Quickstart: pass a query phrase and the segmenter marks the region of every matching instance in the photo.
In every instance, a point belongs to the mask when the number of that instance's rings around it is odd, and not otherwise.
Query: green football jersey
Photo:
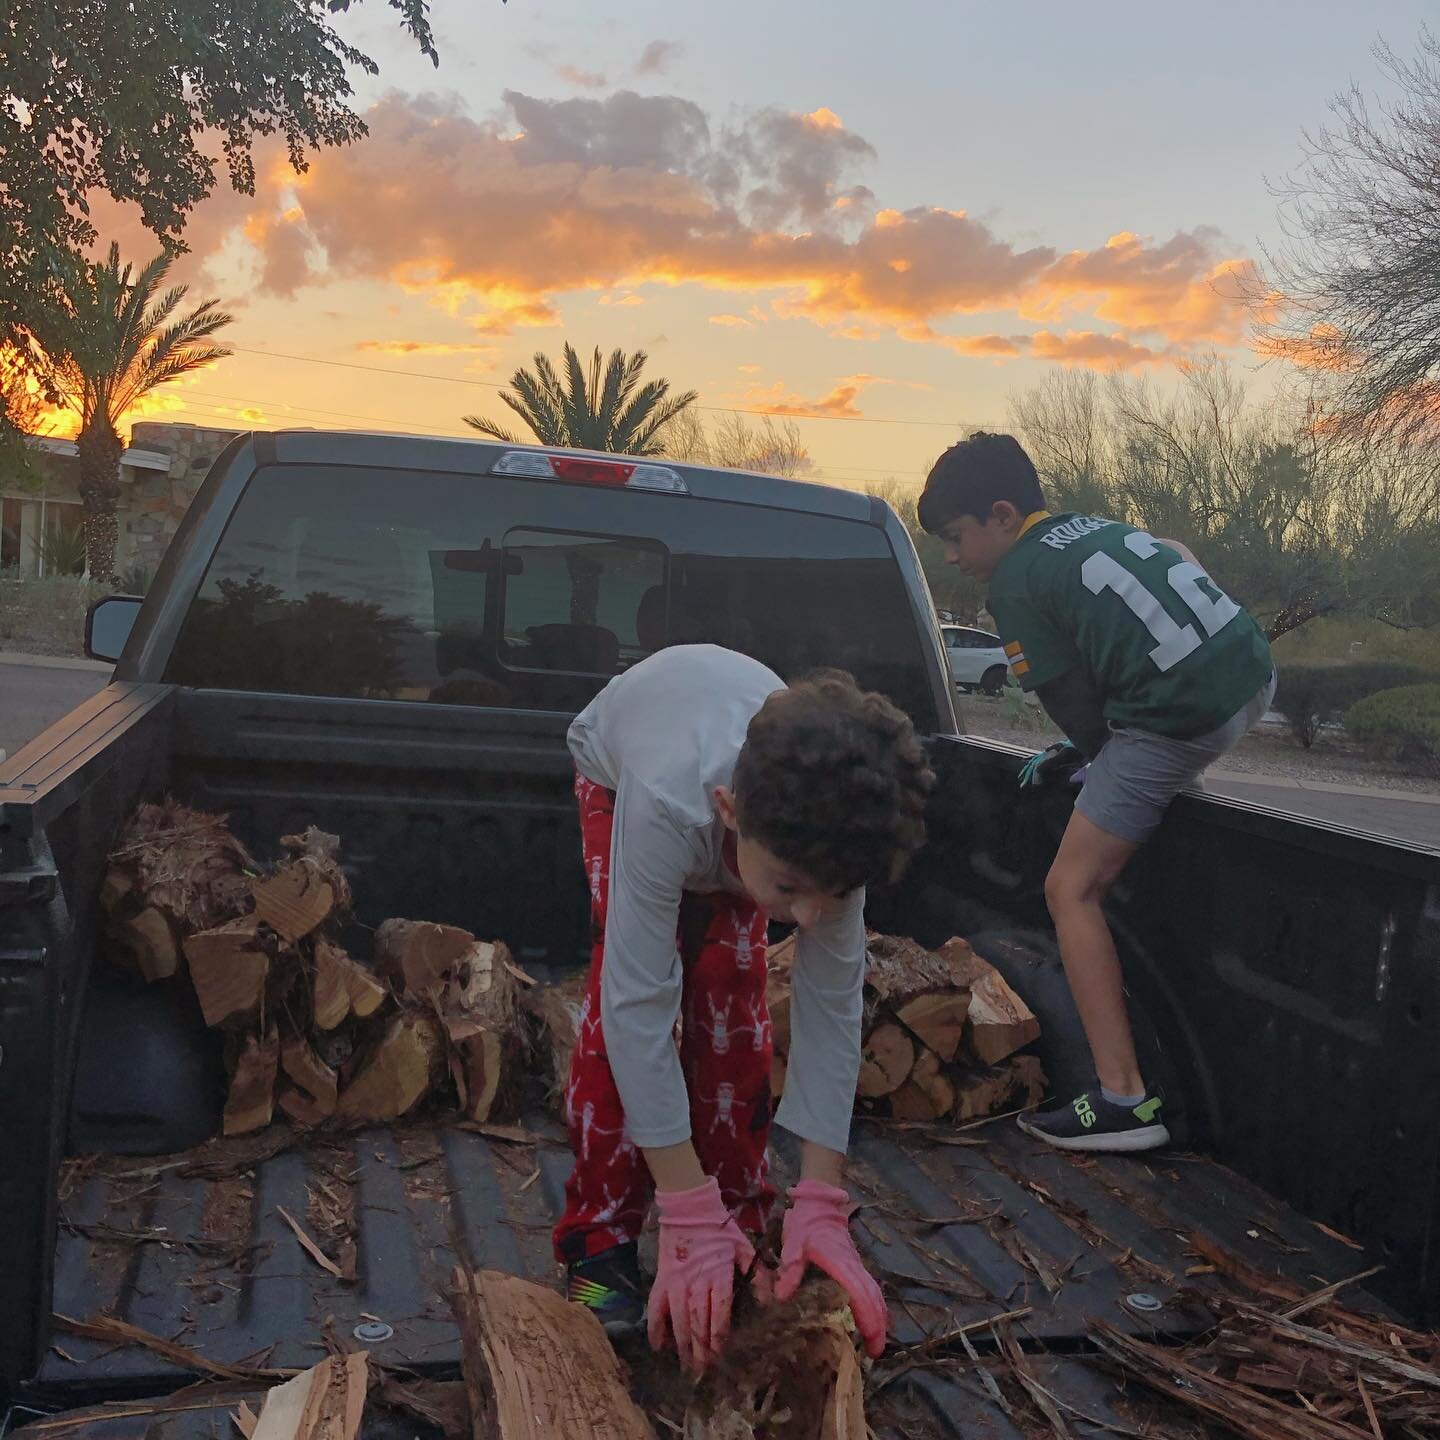
[[[1031,691],[1078,667],[1091,679],[1110,722],[1176,738],[1193,738],[1218,727],[1245,706],[1268,679],[1274,667],[1267,640],[1251,616],[1215,585],[1202,569],[1140,529],[1118,522],[1073,513],[1043,517],[1024,532],[993,574],[987,605],[998,626],[1016,681]]]

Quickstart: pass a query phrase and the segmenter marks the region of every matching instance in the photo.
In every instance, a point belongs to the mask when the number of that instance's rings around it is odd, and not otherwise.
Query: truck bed
[[[55,1275],[55,1311],[80,1321],[107,1314],[223,1362],[283,1367],[312,1365],[323,1353],[323,1326],[349,1344],[358,1327],[379,1322],[393,1333],[368,1346],[378,1361],[441,1377],[457,1373],[459,1347],[443,1292],[457,1260],[559,1283],[548,1240],[571,1159],[557,1125],[537,1111],[526,1122],[534,1143],[508,1143],[457,1128],[422,1124],[305,1140],[278,1126],[244,1141],[217,1142],[180,1158],[72,1161],[66,1175]],[[1205,1289],[1223,1281],[1185,1275],[1197,1262],[1186,1246],[1197,1233],[1257,1269],[1282,1275],[1306,1289],[1355,1273],[1361,1263],[1351,1250],[1217,1162],[1179,1154],[1152,1159],[1066,1156],[1038,1145],[1002,1120],[964,1133],[859,1122],[849,1179],[857,1201],[856,1237],[891,1301],[893,1341],[903,1346],[969,1321],[1029,1307],[1015,1331],[1061,1392],[1098,1419],[1123,1397],[1087,1359],[1087,1320],[1100,1317],[1135,1334],[1181,1339],[1206,1327]],[[23,1398],[38,1406],[164,1393],[193,1379],[147,1350],[69,1335],[60,1321],[43,1365]],[[975,1379],[915,1370],[885,1393],[892,1411],[929,1414],[939,1435],[1018,1435]],[[354,1240],[354,1283],[334,1279],[304,1253],[282,1209],[343,1267],[347,1232]],[[796,1154],[777,1136],[776,1181],[789,1179]],[[184,1412],[185,1427],[207,1412]]]

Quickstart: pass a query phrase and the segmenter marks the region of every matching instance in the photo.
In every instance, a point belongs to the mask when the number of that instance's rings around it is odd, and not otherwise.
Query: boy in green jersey
[[[1218,588],[1186,549],[1121,522],[1077,514],[1049,514],[1033,464],[1014,437],[979,433],[945,451],[931,470],[919,506],[920,523],[944,542],[947,561],[990,584],[988,601],[1017,683],[1035,694],[1070,740],[1031,760],[1021,777],[1028,784],[1087,760],[1084,783],[1044,887],[1065,967],[1090,1046],[1100,1084],[1067,1104],[1021,1119],[1025,1131],[1062,1149],[1150,1150],[1169,1139],[1158,1096],[1148,1092],[1139,1069],[1124,999],[1121,966],[1101,907],[1134,851],[1155,831],[1175,794],[1239,741],[1270,705],[1276,677],[1267,641],[1252,617]]]

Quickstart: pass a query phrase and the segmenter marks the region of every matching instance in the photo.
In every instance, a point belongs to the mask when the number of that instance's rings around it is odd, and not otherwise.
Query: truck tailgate
[[[458,1129],[414,1126],[297,1143],[266,1156],[289,1132],[275,1130],[166,1160],[73,1162],[66,1181],[55,1285],[55,1311],[79,1321],[106,1314],[222,1361],[285,1367],[312,1365],[323,1353],[322,1328],[329,1319],[342,1344],[366,1337],[377,1360],[433,1374],[454,1373],[459,1353],[444,1294],[451,1268],[459,1259],[557,1283],[548,1240],[571,1159],[553,1122],[533,1116],[534,1144],[508,1144]],[[1037,1146],[1003,1120],[972,1132],[906,1130],[861,1122],[851,1156],[857,1239],[891,1299],[893,1340],[902,1346],[969,1321],[1027,1308],[1015,1330],[1025,1343],[1068,1353],[1083,1345],[1091,1316],[1143,1334],[1190,1335],[1207,1322],[1186,1243],[1198,1231],[1257,1268],[1283,1273],[1307,1288],[1353,1273],[1360,1265],[1354,1252],[1209,1159],[1175,1155],[1155,1159],[1071,1157]],[[164,1392],[191,1379],[146,1349],[68,1335],[59,1321],[52,1346],[24,1398],[52,1405]],[[354,1282],[336,1279],[305,1253],[282,1209],[344,1269],[352,1233]],[[916,1404],[952,1383],[917,1373],[910,1385]],[[793,1172],[794,1148],[780,1136],[776,1169],[780,1184]]]

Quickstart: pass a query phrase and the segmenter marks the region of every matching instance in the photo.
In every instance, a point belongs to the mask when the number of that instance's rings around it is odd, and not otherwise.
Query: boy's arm
[[[852,893],[822,925],[800,930],[792,973],[791,1040],[784,1095],[775,1120],[802,1140],[802,1177],[835,1183],[847,1145],[859,1067],[865,961],[864,889]]]
[[[1071,742],[1089,760],[1095,759],[1109,738],[1108,722],[1104,718],[1100,699],[1084,672],[1076,667],[1036,687],[1036,693],[1046,711]]]

